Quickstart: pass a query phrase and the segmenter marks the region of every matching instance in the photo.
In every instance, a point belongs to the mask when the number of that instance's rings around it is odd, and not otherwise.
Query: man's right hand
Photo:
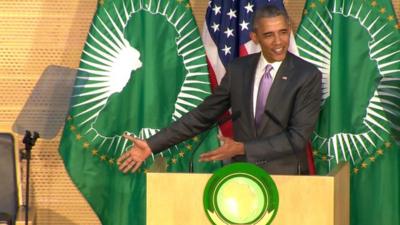
[[[152,153],[152,152],[146,141],[135,138],[129,135],[125,134],[124,137],[125,138],[129,140],[134,144],[133,147],[122,155],[118,160],[117,162],[119,166],[119,171],[120,169],[123,173],[127,173],[128,171],[135,172],[142,164]]]
[[[235,141],[231,138],[222,136],[218,137],[223,144],[223,145],[216,149],[212,151],[201,154],[200,157],[199,161],[202,162],[221,160],[229,159],[237,155],[245,155],[245,153],[244,144],[240,142]]]

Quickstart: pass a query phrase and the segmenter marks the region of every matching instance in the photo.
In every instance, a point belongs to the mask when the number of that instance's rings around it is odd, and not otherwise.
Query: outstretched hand
[[[244,148],[244,144],[240,142],[237,142],[230,138],[228,137],[220,136],[218,137],[223,144],[223,145],[216,149],[210,152],[204,153],[200,155],[200,161],[202,162],[218,160],[223,160],[231,158],[237,155],[244,155],[245,153]]]
[[[128,171],[135,172],[142,164],[152,153],[152,152],[146,141],[135,138],[129,135],[125,134],[124,137],[125,138],[129,140],[133,143],[133,146],[129,151],[125,152],[121,157],[120,156],[117,162],[119,166],[119,171],[120,169],[123,173],[127,173]]]

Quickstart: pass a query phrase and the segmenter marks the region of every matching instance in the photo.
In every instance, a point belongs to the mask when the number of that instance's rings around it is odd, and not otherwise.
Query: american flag
[[[225,74],[225,67],[235,58],[258,52],[260,51],[260,47],[252,42],[250,38],[251,26],[251,20],[256,9],[268,4],[277,6],[279,8],[284,8],[283,0],[209,0],[206,14],[206,18],[203,30],[202,37],[207,55],[207,60],[209,65],[210,79],[213,90],[218,85]],[[220,127],[222,132],[226,136],[232,136],[231,124],[227,123]],[[290,42],[294,44],[294,40]]]
[[[203,29],[202,38],[206,51],[209,68],[210,78],[211,85],[213,89],[219,84],[226,71],[225,67],[235,58],[258,52],[260,51],[260,47],[252,42],[250,38],[251,26],[251,20],[256,9],[265,5],[273,5],[281,9],[285,8],[282,0],[209,0],[208,5],[205,23]],[[224,136],[232,137],[232,125],[230,121],[219,127]],[[315,175],[315,169],[313,163],[312,155],[310,145],[307,149],[309,163],[310,173]],[[293,35],[291,33],[289,51],[298,56],[298,53]]]

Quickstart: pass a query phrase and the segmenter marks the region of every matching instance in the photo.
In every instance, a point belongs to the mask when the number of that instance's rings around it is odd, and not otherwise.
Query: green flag
[[[352,225],[400,225],[400,152],[399,148],[400,114],[400,34],[395,13],[389,0],[374,0],[370,1],[352,0],[308,0],[305,6],[304,14],[297,33],[296,41],[301,56],[317,66],[323,74],[323,99],[320,116],[312,141],[316,166],[318,174],[325,174],[334,168],[340,161],[348,161],[351,166],[350,220]]]
[[[139,138],[147,138],[153,135],[201,103],[210,93],[207,67],[204,50],[194,18],[188,1],[138,0],[104,0],[99,3],[82,55],[81,61],[74,88],[70,111],[65,126],[60,146],[60,152],[67,170],[73,181],[87,200],[103,224],[127,225],[146,224],[146,172],[152,169],[156,156],[150,157],[135,174],[121,174],[115,162],[121,154],[129,149],[131,143],[121,137],[126,131]],[[208,136],[194,138],[171,148],[161,154],[168,171],[188,171],[188,164],[194,148],[199,145],[195,158],[204,151],[216,148],[218,144],[215,128]],[[195,160],[194,169],[198,172],[210,172],[220,167],[221,163],[199,163]],[[200,142],[203,137],[206,141]]]

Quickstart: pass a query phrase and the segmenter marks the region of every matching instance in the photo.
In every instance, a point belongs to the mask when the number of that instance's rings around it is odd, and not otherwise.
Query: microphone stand
[[[26,130],[24,135],[23,142],[25,144],[25,148],[21,150],[21,158],[26,160],[26,179],[25,206],[25,225],[28,225],[28,221],[29,203],[29,185],[30,171],[30,167],[31,151],[33,146],[35,145],[36,141],[40,136],[38,132],[34,132],[32,137],[32,133],[30,131]]]

